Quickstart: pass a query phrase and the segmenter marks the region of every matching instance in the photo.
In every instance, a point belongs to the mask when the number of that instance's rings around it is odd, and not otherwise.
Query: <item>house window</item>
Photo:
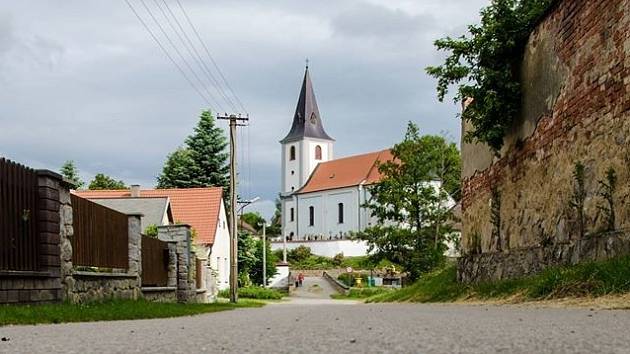
[[[322,158],[322,149],[320,145],[317,145],[315,148],[315,159],[317,160],[321,160]]]
[[[290,221],[293,222],[294,220],[294,208],[290,208]]]
[[[296,156],[296,153],[295,146],[291,146],[290,149],[290,161],[295,160]]]
[[[315,217],[314,212],[314,208],[315,207],[311,206],[309,208],[309,226],[314,226],[314,219]]]
[[[342,224],[343,222],[344,224],[344,204],[342,203],[338,203],[338,223]]]

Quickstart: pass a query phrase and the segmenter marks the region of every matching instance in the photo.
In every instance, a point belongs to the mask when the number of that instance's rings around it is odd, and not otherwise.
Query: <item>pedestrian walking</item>
[[[304,277],[303,273],[299,273],[298,278],[300,288],[303,284]]]

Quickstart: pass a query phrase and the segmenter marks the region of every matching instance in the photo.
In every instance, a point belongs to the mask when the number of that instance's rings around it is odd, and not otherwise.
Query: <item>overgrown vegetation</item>
[[[437,89],[439,101],[443,101],[451,85],[458,85],[454,101],[468,103],[467,108],[461,113],[461,118],[470,123],[474,129],[468,132],[465,137],[468,141],[478,141],[486,143],[497,151],[502,147],[505,134],[520,111],[521,97],[520,68],[526,43],[530,34],[538,20],[548,10],[555,0],[493,0],[491,4],[480,11],[481,19],[480,24],[468,26],[469,34],[457,38],[447,37],[434,41],[437,49],[450,53],[442,65],[429,67],[425,71],[438,80]]]
[[[364,299],[372,297],[379,295],[388,294],[394,292],[395,290],[391,288],[375,287],[370,287],[368,288],[351,288],[347,294],[335,294],[331,295],[332,298],[337,299]]]
[[[583,238],[585,234],[585,224],[584,205],[586,197],[585,180],[585,166],[581,162],[577,162],[574,167],[573,176],[574,181],[573,192],[571,197],[570,206],[575,210],[577,219],[579,234],[580,238]]]
[[[263,240],[255,239],[248,233],[244,232],[240,232],[238,242],[238,259],[239,285],[243,287],[247,287],[251,285],[263,285]],[[271,251],[271,243],[265,243],[266,249],[266,270],[267,281],[273,277],[277,271],[276,264],[278,260],[277,253]]]
[[[284,294],[278,290],[267,288],[252,286],[248,287],[238,288],[238,294],[239,298],[247,299],[270,300],[279,300],[283,298]],[[219,292],[219,297],[225,298],[229,298],[229,289],[226,289]]]
[[[625,256],[604,261],[584,263],[573,266],[559,267],[552,267],[535,276],[516,279],[481,283],[469,285],[458,283],[456,279],[456,269],[454,265],[450,264],[439,270],[428,274],[411,286],[389,293],[376,295],[367,299],[368,302],[444,302],[468,299],[476,299],[481,300],[514,298],[514,300],[539,300],[568,297],[597,296],[630,292],[630,256]]]
[[[598,195],[605,200],[605,205],[597,207],[603,212],[605,219],[606,227],[606,231],[614,231],[616,222],[615,211],[614,196],[616,192],[617,178],[616,172],[614,168],[610,167],[606,172],[605,179],[598,181],[599,187],[599,191]]]
[[[222,311],[246,307],[259,307],[265,304],[261,302],[251,301],[240,301],[236,304],[227,303],[199,304],[160,303],[141,300],[134,301],[129,300],[116,300],[100,303],[78,304],[65,303],[61,304],[35,305],[0,305],[0,326],[7,325],[18,325],[75,322],[145,319],[185,316]]]
[[[342,252],[331,258],[312,254],[311,249],[305,246],[300,246],[287,252],[287,259],[292,269],[307,270],[317,269],[322,270],[342,268],[350,267],[356,270],[365,270],[388,267],[393,263],[383,260],[376,264],[367,256],[345,257]],[[282,259],[282,249],[274,251],[275,255],[278,259]]]

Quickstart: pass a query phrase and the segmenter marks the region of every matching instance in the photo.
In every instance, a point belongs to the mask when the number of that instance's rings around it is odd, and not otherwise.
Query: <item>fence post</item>
[[[176,241],[175,245],[177,262],[177,296],[178,302],[194,302],[196,295],[195,279],[191,276],[194,274],[194,266],[191,247],[191,229],[189,225],[183,224],[178,225],[158,226],[158,239],[169,242]]]
[[[128,218],[128,258],[129,256],[128,274],[131,275],[136,276],[137,280],[137,285],[133,292],[133,299],[136,299],[141,296],[141,288],[142,282],[141,275],[142,271],[141,256],[141,244],[142,240],[141,219],[144,214],[138,213],[127,214]]]
[[[49,273],[50,277],[45,283],[44,288],[36,295],[40,301],[59,301],[63,299],[62,280],[63,275],[61,258],[62,252],[61,235],[72,234],[72,211],[68,212],[64,205],[69,204],[69,191],[70,185],[64,182],[62,176],[49,170],[38,170],[38,184],[39,206],[37,214],[39,234],[39,260],[40,270]],[[70,228],[67,228],[69,218]]]

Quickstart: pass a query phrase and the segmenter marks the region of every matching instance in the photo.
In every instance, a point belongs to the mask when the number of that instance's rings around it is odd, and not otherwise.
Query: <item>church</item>
[[[378,181],[381,177],[376,162],[389,160],[393,157],[388,149],[364,154],[334,159],[334,139],[325,131],[307,65],[290,131],[280,142],[282,149],[281,191],[280,195],[282,208],[282,232],[287,241],[287,248],[292,249],[302,245],[309,247],[314,254],[331,257],[339,253],[349,256],[367,255],[367,244],[362,241],[349,240],[348,237],[354,232],[363,230],[376,222],[367,209],[361,206],[369,199],[369,193],[366,187]],[[281,247],[277,244],[272,248],[276,249]]]

